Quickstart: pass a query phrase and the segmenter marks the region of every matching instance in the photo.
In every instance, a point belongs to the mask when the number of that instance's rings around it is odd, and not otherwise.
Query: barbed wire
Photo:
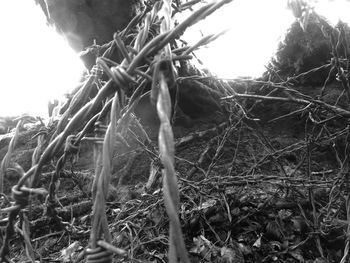
[[[169,88],[174,84],[174,75],[176,74],[171,59],[171,50],[169,42],[163,49],[161,55],[157,56],[158,59],[157,64],[158,66],[154,76],[151,94],[151,99],[157,97],[157,111],[160,121],[158,141],[161,161],[164,167],[162,170],[163,178],[163,191],[164,201],[167,213],[170,220],[169,231],[169,246],[168,259],[170,263],[182,262],[186,263],[190,262],[185,245],[178,214],[179,204],[179,193],[176,175],[174,165],[174,138],[170,122],[172,111],[172,105],[169,92]],[[171,0],[164,0],[162,9],[158,11],[160,18],[163,18],[160,29],[160,33],[164,34],[168,32],[172,29],[171,8]],[[168,59],[168,61],[162,61],[162,58]]]
[[[159,83],[157,99],[157,108],[161,124],[159,135],[159,146],[164,169],[164,198],[171,223],[170,228],[170,239],[169,256],[170,262],[178,262],[178,257],[183,262],[189,262],[178,216],[179,196],[174,167],[174,141],[170,124],[171,112],[171,103],[168,88],[174,78],[175,69],[171,61],[190,58],[189,53],[201,46],[214,40],[217,36],[209,36],[199,41],[196,45],[183,50],[183,54],[172,56],[172,51],[169,43],[179,36],[190,26],[209,15],[217,9],[233,0],[224,0],[217,3],[211,3],[202,7],[183,22],[173,28],[171,25],[173,12],[171,2],[165,0],[163,4],[159,1],[145,12],[130,22],[127,28],[121,33],[116,33],[112,42],[108,45],[102,57],[97,58],[96,66],[91,72],[87,79],[79,89],[73,98],[66,113],[61,117],[55,133],[48,145],[39,158],[39,152],[42,142],[38,140],[38,149],[33,156],[32,167],[27,171],[19,171],[21,176],[17,184],[12,187],[12,195],[15,202],[12,206],[0,210],[1,213],[9,213],[5,235],[0,253],[0,261],[8,261],[9,242],[14,233],[14,224],[20,212],[28,206],[28,201],[34,195],[48,195],[47,208],[52,204],[51,216],[60,221],[55,211],[57,186],[60,172],[63,168],[68,157],[76,153],[80,142],[96,122],[104,118],[110,112],[111,119],[108,126],[101,151],[96,160],[95,181],[92,188],[94,202],[93,209],[93,220],[90,241],[90,246],[87,250],[88,262],[111,262],[113,253],[125,256],[126,252],[110,245],[111,240],[106,215],[106,205],[105,201],[111,176],[111,162],[116,140],[123,141],[129,124],[133,118],[131,114],[140,100],[145,84],[153,70],[157,68],[154,81]],[[49,191],[39,188],[34,188],[37,184],[44,166],[61,152],[65,144],[64,153],[59,158],[49,186]],[[122,42],[132,27],[138,23],[144,18],[143,26],[138,33],[135,41],[134,48],[130,48]],[[104,57],[108,56],[113,48],[119,48],[124,58],[121,64],[116,64],[110,67],[105,62]],[[94,84],[102,78],[102,71],[110,78],[102,86],[95,97],[88,102],[88,97]],[[144,72],[138,68],[145,57],[152,57],[156,67],[151,66]],[[157,37],[150,34],[151,26],[161,23],[161,32]],[[129,84],[139,85],[128,102],[125,98],[126,94],[129,90]],[[26,241],[30,235],[27,230],[28,226],[25,222],[22,226],[23,236]],[[11,141],[9,149],[10,155],[13,150],[18,134]],[[4,167],[8,166],[9,159],[4,159]],[[28,257],[33,258],[29,247]],[[101,137],[95,139],[100,143]],[[137,80],[135,75],[142,76]]]

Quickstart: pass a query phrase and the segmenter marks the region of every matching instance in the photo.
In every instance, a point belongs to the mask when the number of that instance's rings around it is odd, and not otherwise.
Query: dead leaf
[[[75,241],[66,248],[61,250],[61,251],[62,262],[71,262],[74,255],[78,254],[78,250],[82,249],[79,242],[77,241]]]
[[[222,247],[221,250],[222,261],[220,262],[227,263],[244,263],[244,258],[241,251],[240,252],[238,245],[235,249],[226,247]]]

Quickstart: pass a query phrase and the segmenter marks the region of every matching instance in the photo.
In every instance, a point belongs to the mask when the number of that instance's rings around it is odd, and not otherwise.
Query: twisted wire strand
[[[24,212],[20,214],[21,219],[19,220],[22,221],[22,227],[20,228],[17,223],[16,226],[16,231],[23,237],[25,246],[25,250],[27,257],[31,262],[35,262],[35,256],[33,247],[31,242],[30,235],[30,225],[29,220],[26,214],[26,212]]]
[[[159,118],[161,122],[158,141],[159,141],[159,149],[162,163],[164,167],[163,172],[163,190],[165,205],[170,221],[169,254],[169,262],[178,262],[177,258],[181,258],[181,262],[189,263],[189,260],[183,238],[180,221],[178,216],[179,198],[179,193],[174,166],[174,140],[170,122],[171,108],[171,102],[169,93],[165,78],[162,72],[160,72],[160,88],[158,96],[157,109]]]
[[[104,140],[102,151],[102,166],[99,172],[95,178],[93,185],[94,189],[92,191],[96,193],[93,210],[94,212],[94,216],[91,234],[92,247],[96,246],[97,238],[98,240],[100,233],[99,232],[101,222],[104,222],[105,213],[104,209],[105,205],[105,198],[107,197],[108,189],[111,173],[111,160],[113,155],[115,139],[116,139],[116,119],[118,104],[119,103],[118,94],[116,93],[113,100],[112,104],[111,115],[111,120],[108,126]],[[110,233],[104,233],[108,237]]]
[[[58,216],[58,211],[57,213],[56,207],[59,202],[57,198],[56,192],[59,185],[60,174],[65,164],[68,157],[78,153],[79,148],[78,146],[79,142],[76,142],[74,134],[67,137],[66,141],[63,155],[59,159],[56,165],[55,170],[52,175],[49,186],[49,193],[45,201],[46,211],[46,215],[52,218],[53,222],[63,225],[62,218]]]
[[[6,169],[9,167],[10,161],[11,156],[14,150],[18,139],[20,127],[22,127],[23,123],[23,120],[21,120],[17,123],[14,135],[11,140],[9,144],[8,149],[6,154],[1,162],[0,171],[0,193],[3,193],[3,191],[4,177],[6,173]]]
[[[106,242],[110,242],[111,240],[106,214],[106,203],[105,201],[107,197],[109,184],[111,176],[111,166],[116,140],[118,139],[123,143],[123,137],[125,134],[132,118],[131,113],[139,99],[135,99],[132,104],[130,104],[125,112],[121,116],[120,96],[118,92],[116,92],[113,99],[111,109],[111,119],[106,131],[103,142],[103,146],[100,145],[101,137],[106,128],[101,123],[97,123],[95,130],[97,146],[95,148],[95,155],[96,165],[95,176],[92,188],[94,206],[93,204],[93,219],[90,240],[90,247],[95,252],[100,245],[98,241],[102,241],[102,236]],[[130,81],[131,77],[127,76],[126,70],[125,72],[120,65],[109,71],[110,77],[117,80],[120,85],[126,86]],[[101,257],[108,262],[109,256],[103,253],[103,255],[98,252],[95,253]],[[109,251],[119,251],[111,245],[106,248]],[[105,71],[109,70],[101,59],[100,63]]]
[[[87,263],[108,263],[112,262],[113,257],[113,253],[99,246],[95,248],[89,248],[86,250],[87,258]]]
[[[149,32],[150,28],[153,23],[155,23],[157,16],[157,14],[161,6],[161,1],[158,2],[153,5],[151,12],[147,13],[147,14],[143,22],[144,22],[143,28],[140,31],[136,38],[134,45],[134,50],[136,50],[138,52],[143,48],[146,42]]]
[[[96,97],[84,105],[72,118],[66,126],[64,130],[51,142],[42,155],[38,163],[35,168],[33,176],[34,177],[33,181],[35,186],[35,184],[43,166],[46,163],[54,156],[55,156],[66,139],[72,132],[79,129],[83,125],[99,111],[104,100],[106,98],[115,91],[112,88],[113,79],[110,79],[101,89],[96,96]],[[116,86],[118,90],[125,86],[123,80],[131,77],[123,75],[128,73],[121,70],[119,75],[124,77],[121,79],[117,79],[117,81],[120,85]]]
[[[92,190],[92,200],[95,200],[97,191],[98,177],[100,176],[102,169],[103,165],[102,164],[102,150],[104,138],[107,130],[108,126],[103,125],[102,122],[99,121],[95,123],[95,127],[94,134],[95,132],[95,137],[90,139],[94,141],[94,150],[95,170],[95,174],[93,182],[91,192]]]
[[[14,223],[20,211],[28,205],[30,196],[32,194],[40,194],[45,195],[47,190],[41,189],[33,189],[25,187],[19,184],[17,184],[11,188],[12,197],[16,202],[10,207],[0,210],[0,213],[9,213],[8,218],[0,220],[7,223],[5,234],[1,247],[0,252],[0,262],[9,262],[7,257],[9,250],[9,242],[14,232]],[[15,133],[13,137],[10,142],[9,146],[8,151],[1,164],[0,172],[1,176],[1,194],[3,191],[3,177],[8,169],[14,170],[16,172],[23,178],[25,173],[22,168],[18,164],[14,164],[14,168],[9,168],[10,164],[10,157],[15,148],[15,146],[19,136],[19,131],[27,117],[28,116],[23,116],[17,124]],[[27,235],[27,232],[24,233]]]
[[[162,31],[159,35],[155,37],[146,44],[147,36],[151,36],[149,32],[152,24],[159,23],[159,13],[161,6],[160,0],[153,7],[148,23],[138,35],[140,40],[136,42],[133,50],[126,48],[130,54],[131,63],[125,69],[119,66],[110,68],[105,67],[103,70],[111,77],[99,91],[95,98],[80,107],[68,123],[62,126],[62,131],[49,144],[39,159],[20,179],[12,191],[16,200],[14,206],[2,211],[10,213],[7,228],[4,245],[1,249],[1,259],[5,260],[8,250],[7,245],[12,233],[13,223],[21,209],[26,205],[24,195],[28,192],[42,194],[38,189],[26,188],[25,184],[30,177],[32,178],[31,187],[35,186],[42,169],[45,164],[60,151],[68,136],[83,127],[83,131],[79,133],[77,141],[80,141],[86,131],[91,128],[95,120],[101,117],[101,109],[104,101],[114,94],[114,100],[118,97],[123,103],[123,90],[128,88],[125,82],[133,81],[132,75],[141,73],[137,66],[149,55],[153,55],[163,49],[167,60],[172,60],[169,43],[181,34],[185,29],[211,13],[224,4],[233,0],[224,0],[216,4],[209,4],[194,13],[186,20],[174,28],[170,28],[171,22],[171,1],[165,1],[162,10],[166,14]],[[164,159],[164,188],[165,200],[172,224],[170,233],[173,244],[171,250],[176,251],[169,254],[177,255],[184,262],[188,262],[187,254],[178,251],[186,251],[182,238],[180,225],[177,213],[178,201],[178,193],[171,185],[177,186],[175,176],[168,176],[174,172],[173,157]],[[159,140],[164,142],[163,155],[173,156],[173,141],[171,128],[169,120],[171,111],[162,102],[167,101],[166,79],[170,75],[160,71],[158,78],[160,82],[160,91],[158,95],[158,99],[160,110],[163,120],[160,131]],[[97,191],[95,200],[100,200],[102,205],[94,209],[101,214],[96,218],[95,227],[96,232],[94,236],[98,237],[98,231],[105,233],[104,237],[108,242],[108,227],[104,209],[105,205],[104,198],[108,191]],[[122,137],[131,119],[130,113],[137,104],[139,97],[134,99],[118,122],[113,135],[119,132]],[[107,159],[102,158],[112,149],[105,146],[101,157],[103,164],[99,174],[105,174],[110,166]],[[107,176],[100,176],[97,186],[101,189],[105,189],[110,176],[107,172]],[[89,89],[92,80],[100,78],[100,72],[93,70],[84,88]],[[108,53],[118,44],[116,39],[110,42],[104,55]],[[146,13],[130,22],[128,30],[142,19]],[[77,103],[85,97],[87,93],[81,92],[77,98]],[[92,243],[92,250],[99,245],[96,237]],[[123,31],[120,35],[121,39],[126,37],[127,31]],[[105,135],[105,143],[111,142]],[[125,55],[125,62],[129,55]],[[170,73],[175,69],[172,66]],[[112,83],[118,84],[116,88]],[[182,243],[178,241],[181,236]],[[143,78],[148,76],[144,73]]]
[[[176,263],[180,261],[186,263],[190,262],[185,245],[178,215],[178,210],[180,201],[177,180],[174,165],[174,139],[172,129],[170,122],[171,118],[171,101],[167,81],[174,79],[168,76],[174,74],[174,67],[171,60],[172,51],[168,42],[164,48],[162,54],[158,57],[159,59],[163,56],[169,59],[167,62],[158,61],[158,67],[159,72],[158,76],[159,82],[159,86],[157,104],[157,112],[160,120],[160,124],[158,140],[160,154],[162,163],[164,167],[162,171],[163,177],[163,194],[167,213],[170,219],[169,234],[169,247],[168,258],[170,263]],[[171,16],[172,12],[171,4],[172,0],[164,0],[162,9],[159,11],[160,18],[164,18],[161,23],[160,32],[165,34],[171,30],[172,24]],[[161,63],[165,63],[165,67],[161,67]]]
[[[53,138],[59,134],[63,131],[68,122],[68,120],[72,113],[78,111],[81,106],[85,104],[92,89],[94,83],[100,76],[100,70],[98,69],[94,66],[92,70],[91,69],[92,73],[75,94],[71,100],[70,104],[67,110],[65,111],[57,125],[57,127],[55,133],[52,137]]]
[[[113,92],[112,85],[113,80],[111,78],[101,89],[95,98],[84,105],[73,117],[62,132],[52,141],[42,155],[38,163],[35,167],[34,172],[31,170],[33,174],[33,182],[35,183],[37,178],[39,175],[44,164],[48,162],[57,152],[67,137],[69,135],[83,125],[89,117],[95,115],[103,100]],[[124,73],[129,75],[134,72],[141,60],[152,51],[163,47],[188,27],[211,13],[224,4],[231,2],[233,0],[223,0],[213,6],[213,4],[209,4],[194,13],[187,19],[183,22],[167,33],[162,33],[153,39],[142,48],[136,57],[134,57],[130,65]],[[26,174],[26,178],[32,175]]]
[[[18,184],[13,186],[11,190],[12,196],[15,202],[11,207],[4,209],[0,209],[0,213],[9,213],[5,234],[2,245],[0,251],[0,262],[5,262],[9,251],[9,242],[14,233],[14,223],[20,211],[26,207],[29,203],[30,197],[34,195],[41,195],[45,196],[48,192],[44,189],[40,188],[37,189],[29,188],[25,186],[21,186]],[[24,177],[25,172],[23,170],[19,165],[15,165],[15,167],[11,169],[18,173],[20,176]],[[28,234],[26,231],[26,235]]]
[[[38,132],[32,139],[35,139],[33,138],[37,137],[37,145],[35,149],[34,150],[32,157],[32,166],[36,165],[38,162],[40,157],[40,153],[42,152],[44,145],[45,142],[48,135],[48,132],[44,130]]]
[[[118,92],[116,92],[113,99],[111,110],[111,119],[106,131],[104,138],[103,146],[98,148],[96,160],[96,175],[93,183],[93,187],[92,191],[94,200],[93,211],[93,218],[90,239],[90,255],[88,255],[88,262],[111,262],[112,260],[113,251],[118,251],[118,249],[109,244],[107,247],[101,248],[101,244],[97,242],[102,240],[103,237],[106,242],[111,242],[111,236],[108,227],[106,212],[106,201],[111,175],[111,165],[116,141],[119,132],[123,132],[123,126],[128,126],[130,111],[126,111],[117,123],[117,119],[120,115],[119,97]],[[123,79],[120,81],[124,81],[127,79]]]

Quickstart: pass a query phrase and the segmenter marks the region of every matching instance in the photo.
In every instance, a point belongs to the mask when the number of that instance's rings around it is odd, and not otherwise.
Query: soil
[[[342,52],[336,54],[318,26],[308,28],[313,33],[317,32],[317,39],[322,38],[321,47],[307,39],[305,34],[295,24],[289,42],[285,43],[263,77],[255,80],[245,79],[228,82],[203,73],[185,63],[178,67],[179,76],[169,90],[172,103],[172,129],[174,136],[175,152],[174,163],[180,202],[178,213],[187,252],[191,262],[338,262],[347,259],[349,237],[349,125],[349,77],[345,66],[348,61]],[[102,169],[97,160],[101,141],[97,142],[95,136],[100,135],[102,125],[89,129],[82,140],[75,144],[81,128],[89,120],[82,118],[70,135],[75,135],[51,157],[46,151],[54,151],[49,147],[57,137],[58,121],[53,115],[48,125],[38,121],[20,128],[19,135],[15,136],[16,121],[12,118],[0,119],[0,159],[5,170],[4,193],[0,198],[1,255],[6,254],[6,262],[83,262],[91,244],[94,214],[101,207],[105,213],[114,254],[100,253],[107,257],[106,262],[119,262],[168,262],[169,238],[169,220],[163,196],[162,164],[158,145],[159,121],[156,107],[146,94],[135,109],[135,114],[126,133],[118,141],[112,155],[110,181],[108,193],[92,192],[94,178]],[[71,36],[81,33],[79,41],[69,40],[78,52],[87,47],[85,64],[90,70],[96,61],[96,54],[88,48],[96,35],[99,46],[112,39],[113,31],[124,27],[137,9],[127,1],[53,1],[47,10],[46,1],[38,0],[44,11],[64,34]],[[24,194],[15,187],[27,172],[44,156],[49,156],[41,170],[34,189],[50,193],[50,199],[29,190]],[[91,93],[75,105],[71,120],[96,94]],[[112,12],[112,4],[126,8],[118,10],[126,13],[124,21],[110,20],[121,16]],[[334,61],[327,66],[328,72],[313,70],[311,76],[304,72],[327,63],[330,58]],[[108,79],[104,74],[94,88],[99,89]],[[70,102],[73,106],[83,84],[79,85]],[[14,218],[8,217],[19,205],[20,211]],[[118,88],[112,83],[106,94]],[[110,58],[119,64],[118,53]],[[8,165],[5,156],[9,151],[11,157]],[[97,206],[93,207],[93,200],[102,200]],[[152,88],[146,83],[144,93]],[[146,57],[145,65],[153,60]],[[107,234],[100,239],[109,239]]]
[[[339,262],[342,255],[346,238],[346,189],[338,182],[344,179],[339,161],[344,159],[344,142],[346,135],[346,123],[344,119],[327,125],[314,123],[304,116],[305,112],[278,119],[281,115],[297,110],[299,105],[257,103],[246,118],[235,102],[231,104],[231,113],[220,123],[204,117],[193,119],[191,127],[174,125],[176,152],[175,161],[181,200],[180,215],[183,232],[192,262],[299,262],[318,262],[323,252],[324,262]],[[144,125],[151,138],[151,144],[140,143],[128,136],[129,146],[117,149],[113,162],[112,177],[108,195],[106,212],[114,246],[128,250],[128,257],[116,258],[116,262],[129,262],[131,257],[143,262],[159,262],[166,258],[168,221],[163,202],[160,169],[157,150],[157,125]],[[54,218],[44,214],[45,204],[42,198],[31,198],[27,213],[30,221],[31,236],[36,258],[40,258],[42,262],[63,261],[63,251],[73,243],[78,244],[71,256],[75,260],[88,244],[92,212],[91,187],[94,174],[93,143],[83,140],[76,155],[71,157],[60,174],[60,182],[57,192],[58,203],[55,208],[59,218]],[[11,161],[19,164],[27,171],[31,166],[31,157],[36,145],[34,136],[42,127],[38,125],[21,132],[16,148]],[[20,235],[16,235],[12,241],[10,256],[15,263],[25,261],[25,255]],[[48,189],[56,159],[46,166],[40,178],[39,186]],[[10,172],[5,176],[6,195],[19,178],[14,172]],[[2,160],[7,150],[7,144],[1,143],[0,156]],[[236,261],[221,261],[230,256]]]

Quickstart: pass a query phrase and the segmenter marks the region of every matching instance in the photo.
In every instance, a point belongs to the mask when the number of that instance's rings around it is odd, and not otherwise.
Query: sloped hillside
[[[165,21],[171,21],[172,14],[191,7],[188,3],[151,2],[128,7],[137,16],[128,24],[112,20],[104,15],[114,16],[114,5],[126,5],[126,0],[113,2],[84,0],[73,4],[68,1],[39,1],[51,23],[56,23],[65,35],[70,30],[84,39],[82,49],[89,70],[78,89],[73,91],[66,105],[53,105],[51,119],[47,122],[26,117],[1,122],[3,133],[0,138],[1,218],[0,256],[4,262],[145,262],[338,262],[348,260],[349,210],[348,204],[349,134],[349,29],[344,23],[333,27],[316,14],[311,16],[305,31],[295,22],[265,74],[259,79],[238,79],[229,83],[199,71],[191,65],[191,55],[196,46],[190,47],[176,41],[186,28],[228,2],[223,1],[202,6],[185,21],[172,28]],[[89,33],[61,25],[57,14],[62,9],[81,24],[80,17],[91,12],[90,20],[97,24],[103,13],[104,20],[119,30],[109,28],[99,31],[97,26]],[[214,40],[216,36],[209,36],[200,41],[199,46]],[[87,48],[95,33],[100,42]]]

